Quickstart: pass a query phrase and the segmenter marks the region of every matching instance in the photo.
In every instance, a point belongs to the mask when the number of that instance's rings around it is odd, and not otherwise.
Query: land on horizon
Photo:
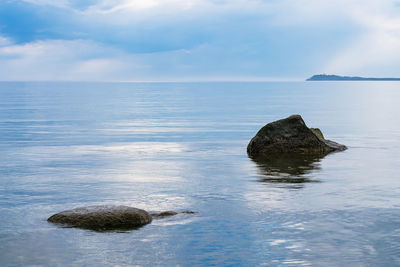
[[[306,80],[307,81],[400,81],[400,78],[381,78],[371,77],[345,76],[333,75],[321,74],[317,74],[319,75],[314,75]]]

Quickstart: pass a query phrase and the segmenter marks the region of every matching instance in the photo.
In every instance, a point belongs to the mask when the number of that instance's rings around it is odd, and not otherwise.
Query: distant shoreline
[[[320,75],[314,75],[306,80],[307,81],[400,81],[400,78],[385,78],[357,77],[344,76],[334,75],[318,74]]]

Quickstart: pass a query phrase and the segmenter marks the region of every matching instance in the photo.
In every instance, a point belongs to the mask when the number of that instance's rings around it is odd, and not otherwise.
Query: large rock
[[[66,225],[67,226],[101,231],[104,230],[127,229],[131,229],[139,227],[149,223],[152,221],[152,216],[144,210],[126,206],[89,206],[65,211],[56,214],[48,218],[48,221],[53,223]]]
[[[326,140],[319,129],[314,129],[308,128],[300,115],[293,115],[287,118],[270,123],[261,128],[254,138],[253,137],[248,145],[247,150],[248,155],[252,157],[280,155],[288,153],[295,153],[313,155],[325,155],[334,151],[341,151],[347,149],[347,147],[332,141]]]

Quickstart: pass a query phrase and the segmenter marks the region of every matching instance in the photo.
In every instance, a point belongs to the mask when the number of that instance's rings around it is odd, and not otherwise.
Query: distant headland
[[[319,75],[314,75],[306,80],[307,81],[400,81],[400,78],[371,78],[359,77],[341,76],[337,75],[317,74]]]

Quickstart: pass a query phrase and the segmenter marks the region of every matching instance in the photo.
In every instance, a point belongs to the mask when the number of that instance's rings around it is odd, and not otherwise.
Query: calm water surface
[[[208,265],[221,266],[268,266],[297,265],[332,266],[400,266],[400,82],[301,82],[294,83],[0,83],[0,266],[42,265],[46,266],[147,265],[174,266]],[[293,114],[301,114],[309,127],[320,127],[327,138],[347,145],[349,150],[317,159],[283,159],[255,162],[246,156],[246,144],[264,124]],[[134,206],[151,211],[178,210],[195,210],[197,215],[182,215],[154,221],[138,230],[102,233],[79,229],[63,228],[47,223],[46,219],[52,214],[66,209],[95,204],[118,204]]]

